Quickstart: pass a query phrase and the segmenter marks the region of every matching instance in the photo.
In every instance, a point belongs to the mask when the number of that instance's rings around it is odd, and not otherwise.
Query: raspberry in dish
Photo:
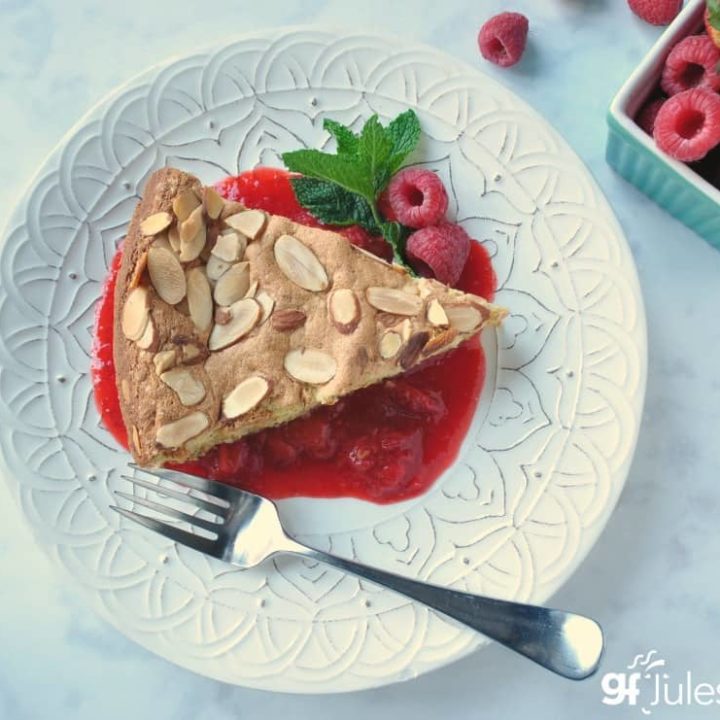
[[[389,219],[396,220],[410,228],[423,228],[437,224],[444,218],[448,205],[448,196],[441,179],[434,171],[418,168],[407,168],[397,173],[391,180],[386,191],[386,201],[390,208]]]
[[[406,249],[408,258],[417,272],[424,276],[433,276],[441,282],[451,286],[456,285],[462,273],[470,251],[471,240],[466,231],[459,225],[446,222],[435,226],[421,229],[411,234],[407,242]]]
[[[661,26],[670,24],[679,13],[682,8],[683,0],[628,0],[628,4],[633,13],[646,22],[653,25]]]
[[[654,128],[656,119],[659,112],[666,100],[666,98],[657,98],[657,99],[647,102],[643,107],[637,116],[636,121],[639,127],[645,131],[649,135],[653,135]]]
[[[115,288],[114,361],[122,414],[136,462],[147,466],[191,460],[215,447],[287,422],[366,387],[401,374],[453,348],[504,318],[504,311],[480,297],[449,288],[434,280],[412,278],[404,271],[358,250],[340,235],[228,201],[190,175],[167,168],[152,175],[130,225]],[[331,443],[320,422],[300,442],[313,459],[322,459],[319,447]],[[260,457],[252,437],[248,439],[251,459]],[[299,441],[283,437],[296,450]],[[218,462],[220,470],[229,463],[221,456]]]
[[[503,12],[489,19],[481,28],[478,34],[478,46],[483,57],[487,60],[502,67],[511,67],[520,61],[526,48],[529,28],[529,22],[526,16],[515,12]]]
[[[661,87],[666,94],[671,96],[693,88],[703,88],[715,92],[720,91],[720,74],[717,69],[720,62],[720,50],[705,34],[683,38],[671,51],[664,66],[661,79]]]
[[[657,116],[654,128],[654,138],[659,148],[675,159],[685,162],[701,160],[713,149],[720,144],[720,95],[697,87],[678,94],[666,101]]]

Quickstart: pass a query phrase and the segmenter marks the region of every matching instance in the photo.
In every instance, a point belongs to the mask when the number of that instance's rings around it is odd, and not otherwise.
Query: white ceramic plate
[[[279,504],[289,527],[310,543],[422,580],[506,598],[542,603],[568,578],[603,529],[623,485],[637,435],[647,367],[644,316],[633,263],[621,230],[587,170],[551,128],[512,94],[470,67],[430,49],[365,35],[340,37],[317,29],[265,31],[149,70],[103,101],[70,132],[40,171],[12,217],[0,258],[0,437],[8,481],[40,543],[80,583],[93,607],[125,634],[155,652],[194,671],[237,684],[282,691],[329,692],[364,688],[406,679],[454,660],[482,644],[482,638],[405,599],[327,568],[287,558],[242,573],[127,524],[107,508],[128,458],[99,424],[92,398],[89,368],[94,309],[109,262],[149,173],[167,163],[198,174],[206,183],[258,164],[278,164],[280,151],[328,142],[321,123],[326,116],[357,125],[375,111],[386,119],[411,106],[420,117],[425,137],[418,158],[440,173],[451,193],[451,211],[492,253],[499,281],[497,300],[513,313],[497,335],[487,334],[488,378],[480,406],[457,463],[423,498],[385,507],[352,500],[290,500]]]

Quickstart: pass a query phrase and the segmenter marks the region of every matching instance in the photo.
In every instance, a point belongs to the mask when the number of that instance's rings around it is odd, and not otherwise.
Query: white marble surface
[[[511,5],[531,17],[532,45],[522,66],[510,71],[493,70],[477,56],[475,32],[484,18],[510,5],[502,0],[366,0],[362,2],[295,0],[215,0],[212,4],[175,0],[125,0],[120,4],[86,0],[0,0],[0,219],[7,212],[49,150],[88,107],[118,83],[170,55],[227,37],[230,28],[320,22],[341,27],[389,30],[431,44],[486,69],[545,114],[590,166],[615,208],[635,253],[647,307],[650,347],[648,397],[636,460],[616,513],[587,561],[555,599],[556,604],[596,616],[607,629],[607,653],[602,671],[621,671],[637,654],[657,647],[675,678],[690,670],[696,679],[720,684],[718,534],[720,446],[714,437],[720,424],[720,383],[717,379],[720,336],[716,307],[720,306],[720,255],[612,173],[604,163],[605,113],[611,97],[659,33],[631,17],[623,0],[515,0]],[[185,672],[137,647],[90,614],[72,586],[67,585],[35,547],[4,486],[0,487],[0,719],[48,718],[166,720],[251,718],[281,714],[294,718],[431,718],[508,718],[641,717],[639,708],[603,706],[599,677],[577,684],[555,678],[495,646],[413,682],[358,694],[315,698],[275,695],[225,686]],[[717,707],[654,708],[653,718],[716,718]]]

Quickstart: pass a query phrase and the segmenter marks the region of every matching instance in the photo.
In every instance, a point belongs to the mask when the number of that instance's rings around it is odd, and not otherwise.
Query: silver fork
[[[598,668],[603,649],[603,634],[598,622],[577,614],[470,594],[417,581],[303,545],[287,535],[281,524],[275,505],[268,499],[219,483],[168,469],[147,470],[131,465],[135,469],[180,486],[186,493],[138,477],[122,476],[129,482],[161,496],[185,503],[195,510],[203,510],[214,517],[212,521],[141,496],[116,491],[117,495],[137,505],[180,521],[213,536],[205,537],[123,507],[110,506],[121,515],[181,544],[244,569],[253,567],[277,554],[287,553],[322,562],[393,590],[427,606],[477,631],[563,677],[580,680],[591,676]],[[207,499],[187,494],[194,490],[201,491]]]

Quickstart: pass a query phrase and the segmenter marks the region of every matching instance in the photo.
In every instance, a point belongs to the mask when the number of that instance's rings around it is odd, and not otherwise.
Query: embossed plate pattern
[[[150,171],[169,163],[195,173],[207,182],[258,164],[279,164],[279,151],[326,143],[321,121],[326,115],[356,125],[376,111],[385,119],[410,106],[419,114],[426,136],[418,158],[440,172],[451,192],[451,212],[492,252],[499,282],[498,300],[513,311],[501,331],[486,337],[488,380],[476,418],[455,466],[423,498],[385,508],[351,500],[290,500],[280,510],[292,528],[310,543],[431,582],[509,598],[543,602],[566,580],[594,542],[612,510],[625,479],[637,435],[646,373],[645,318],[632,260],[620,228],[591,177],[558,135],[521,101],[477,71],[435,51],[373,36],[340,37],[318,29],[267,31],[151,69],[107,98],[74,128],[41,169],[10,220],[0,259],[0,432],[7,480],[40,543],[82,587],[93,606],[124,633],[153,651],[199,673],[238,684],[283,691],[328,692],[364,688],[409,678],[462,656],[484,642],[479,637],[402,598],[325,568],[286,558],[251,571],[239,572],[129,526],[107,509],[127,459],[100,425],[92,400],[89,369],[93,314],[108,264]]]

